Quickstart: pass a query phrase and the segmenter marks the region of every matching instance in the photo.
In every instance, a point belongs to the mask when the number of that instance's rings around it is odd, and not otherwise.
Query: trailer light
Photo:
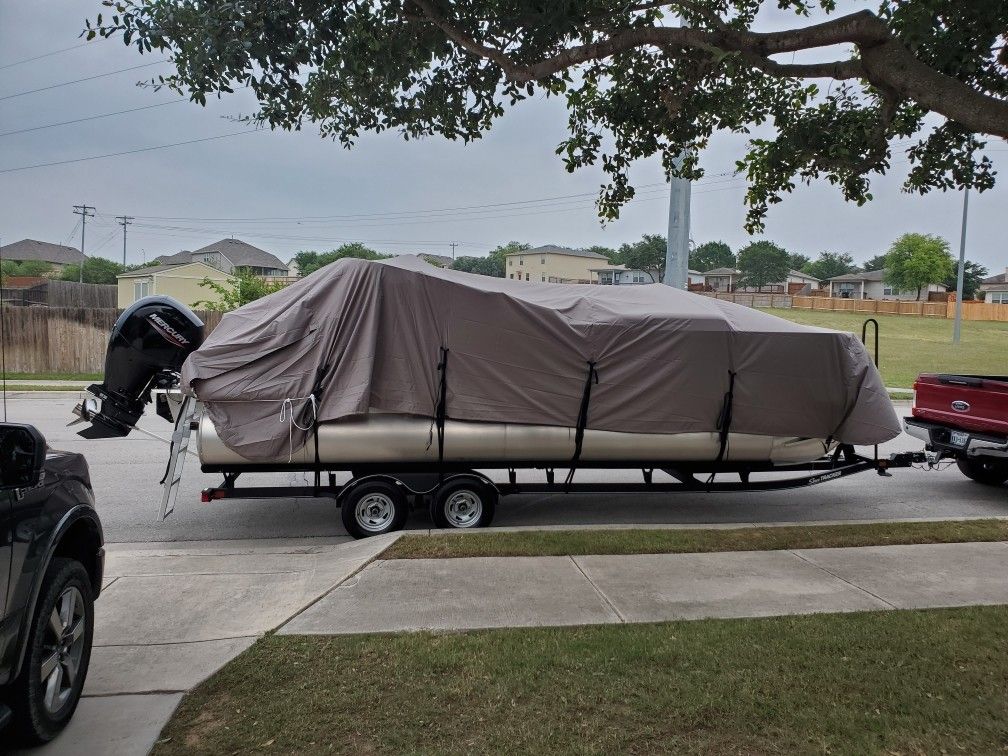
[[[208,503],[212,501],[212,497],[210,491],[206,490],[201,492],[201,503]]]

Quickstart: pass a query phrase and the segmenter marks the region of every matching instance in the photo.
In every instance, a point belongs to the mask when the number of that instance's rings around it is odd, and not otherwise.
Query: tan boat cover
[[[380,262],[343,259],[278,292],[224,315],[219,325],[183,365],[183,386],[203,402],[225,445],[250,460],[270,460],[304,444],[313,418],[309,398],[315,396],[320,423],[381,411],[433,417],[439,400],[441,347],[448,349],[446,376],[447,417],[460,420],[576,426],[591,361],[599,379],[591,391],[586,428],[612,431],[661,433],[716,432],[734,371],[730,432],[831,439],[858,445],[881,443],[900,434],[899,421],[869,354],[853,334],[799,325],[751,308],[658,285],[617,286],[529,283],[436,268],[411,255]],[[282,405],[288,398],[297,426],[281,420]]]

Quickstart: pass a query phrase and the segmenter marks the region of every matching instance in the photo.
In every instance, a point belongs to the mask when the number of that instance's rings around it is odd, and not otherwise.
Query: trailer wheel
[[[431,507],[431,515],[434,525],[439,528],[450,528],[465,529],[489,526],[494,516],[498,493],[491,487],[476,480],[466,479],[448,482],[439,489],[435,495]]]
[[[348,533],[358,539],[391,532],[401,529],[405,524],[408,514],[407,500],[402,487],[388,481],[372,481],[355,486],[345,497],[341,504],[341,515],[343,524]]]
[[[967,477],[974,481],[985,485],[998,486],[1008,481],[1008,463],[1000,461],[988,460],[980,458],[958,458],[957,464],[961,472]]]

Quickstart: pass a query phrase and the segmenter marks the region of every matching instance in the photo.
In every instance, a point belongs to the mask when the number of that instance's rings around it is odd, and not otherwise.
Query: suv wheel
[[[1008,462],[988,460],[981,458],[958,458],[957,464],[961,472],[967,477],[982,484],[996,486],[1005,483],[1008,478]]]
[[[47,571],[41,589],[34,617],[31,622],[25,658],[20,675],[12,684],[11,701],[16,731],[24,742],[35,744],[50,741],[66,726],[77,707],[90,661],[94,619],[93,593],[89,576],[83,565],[72,559],[54,558]]]

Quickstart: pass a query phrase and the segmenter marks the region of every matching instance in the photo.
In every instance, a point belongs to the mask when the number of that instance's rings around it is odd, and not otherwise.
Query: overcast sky
[[[396,134],[368,135],[350,152],[314,133],[250,132],[227,117],[255,111],[255,103],[245,91],[205,108],[136,86],[138,80],[169,68],[161,64],[18,96],[11,95],[159,60],[158,56],[140,56],[117,41],[96,41],[83,46],[78,38],[84,18],[101,10],[99,0],[0,0],[0,242],[31,238],[80,246],[80,230],[71,206],[84,203],[97,207],[97,217],[87,225],[85,252],[122,260],[122,236],[113,216],[136,216],[128,236],[127,261],[132,264],[234,235],[287,259],[301,249],[327,250],[346,241],[361,241],[381,251],[451,254],[450,242],[458,242],[457,254],[482,254],[508,240],[569,246],[618,245],[647,233],[666,233],[667,194],[657,159],[637,166],[634,177],[640,193],[618,222],[601,227],[592,205],[603,175],[595,169],[568,174],[553,149],[565,134],[566,114],[562,101],[528,101],[509,113],[486,139],[471,146],[434,139],[404,142]],[[863,208],[847,203],[828,185],[802,186],[769,213],[765,237],[812,257],[822,251],[850,252],[858,262],[881,252],[901,233],[913,231],[943,235],[957,252],[963,199],[960,193],[935,193],[922,197],[899,191],[907,164],[896,155],[893,174],[873,183],[874,201]],[[709,176],[694,185],[691,237],[698,243],[720,238],[736,249],[750,241],[742,226],[744,183],[729,174],[746,143],[739,136],[717,137],[702,159]],[[992,191],[971,197],[967,255],[997,273],[1008,265],[1005,237],[1008,190],[1004,182]],[[21,170],[10,169],[222,136],[218,139],[113,157]],[[135,108],[135,112],[14,134],[8,132]],[[1008,145],[997,141],[988,147],[1003,175],[1008,165]],[[65,48],[73,49],[16,65],[10,64]],[[766,24],[781,22],[772,14]]]

